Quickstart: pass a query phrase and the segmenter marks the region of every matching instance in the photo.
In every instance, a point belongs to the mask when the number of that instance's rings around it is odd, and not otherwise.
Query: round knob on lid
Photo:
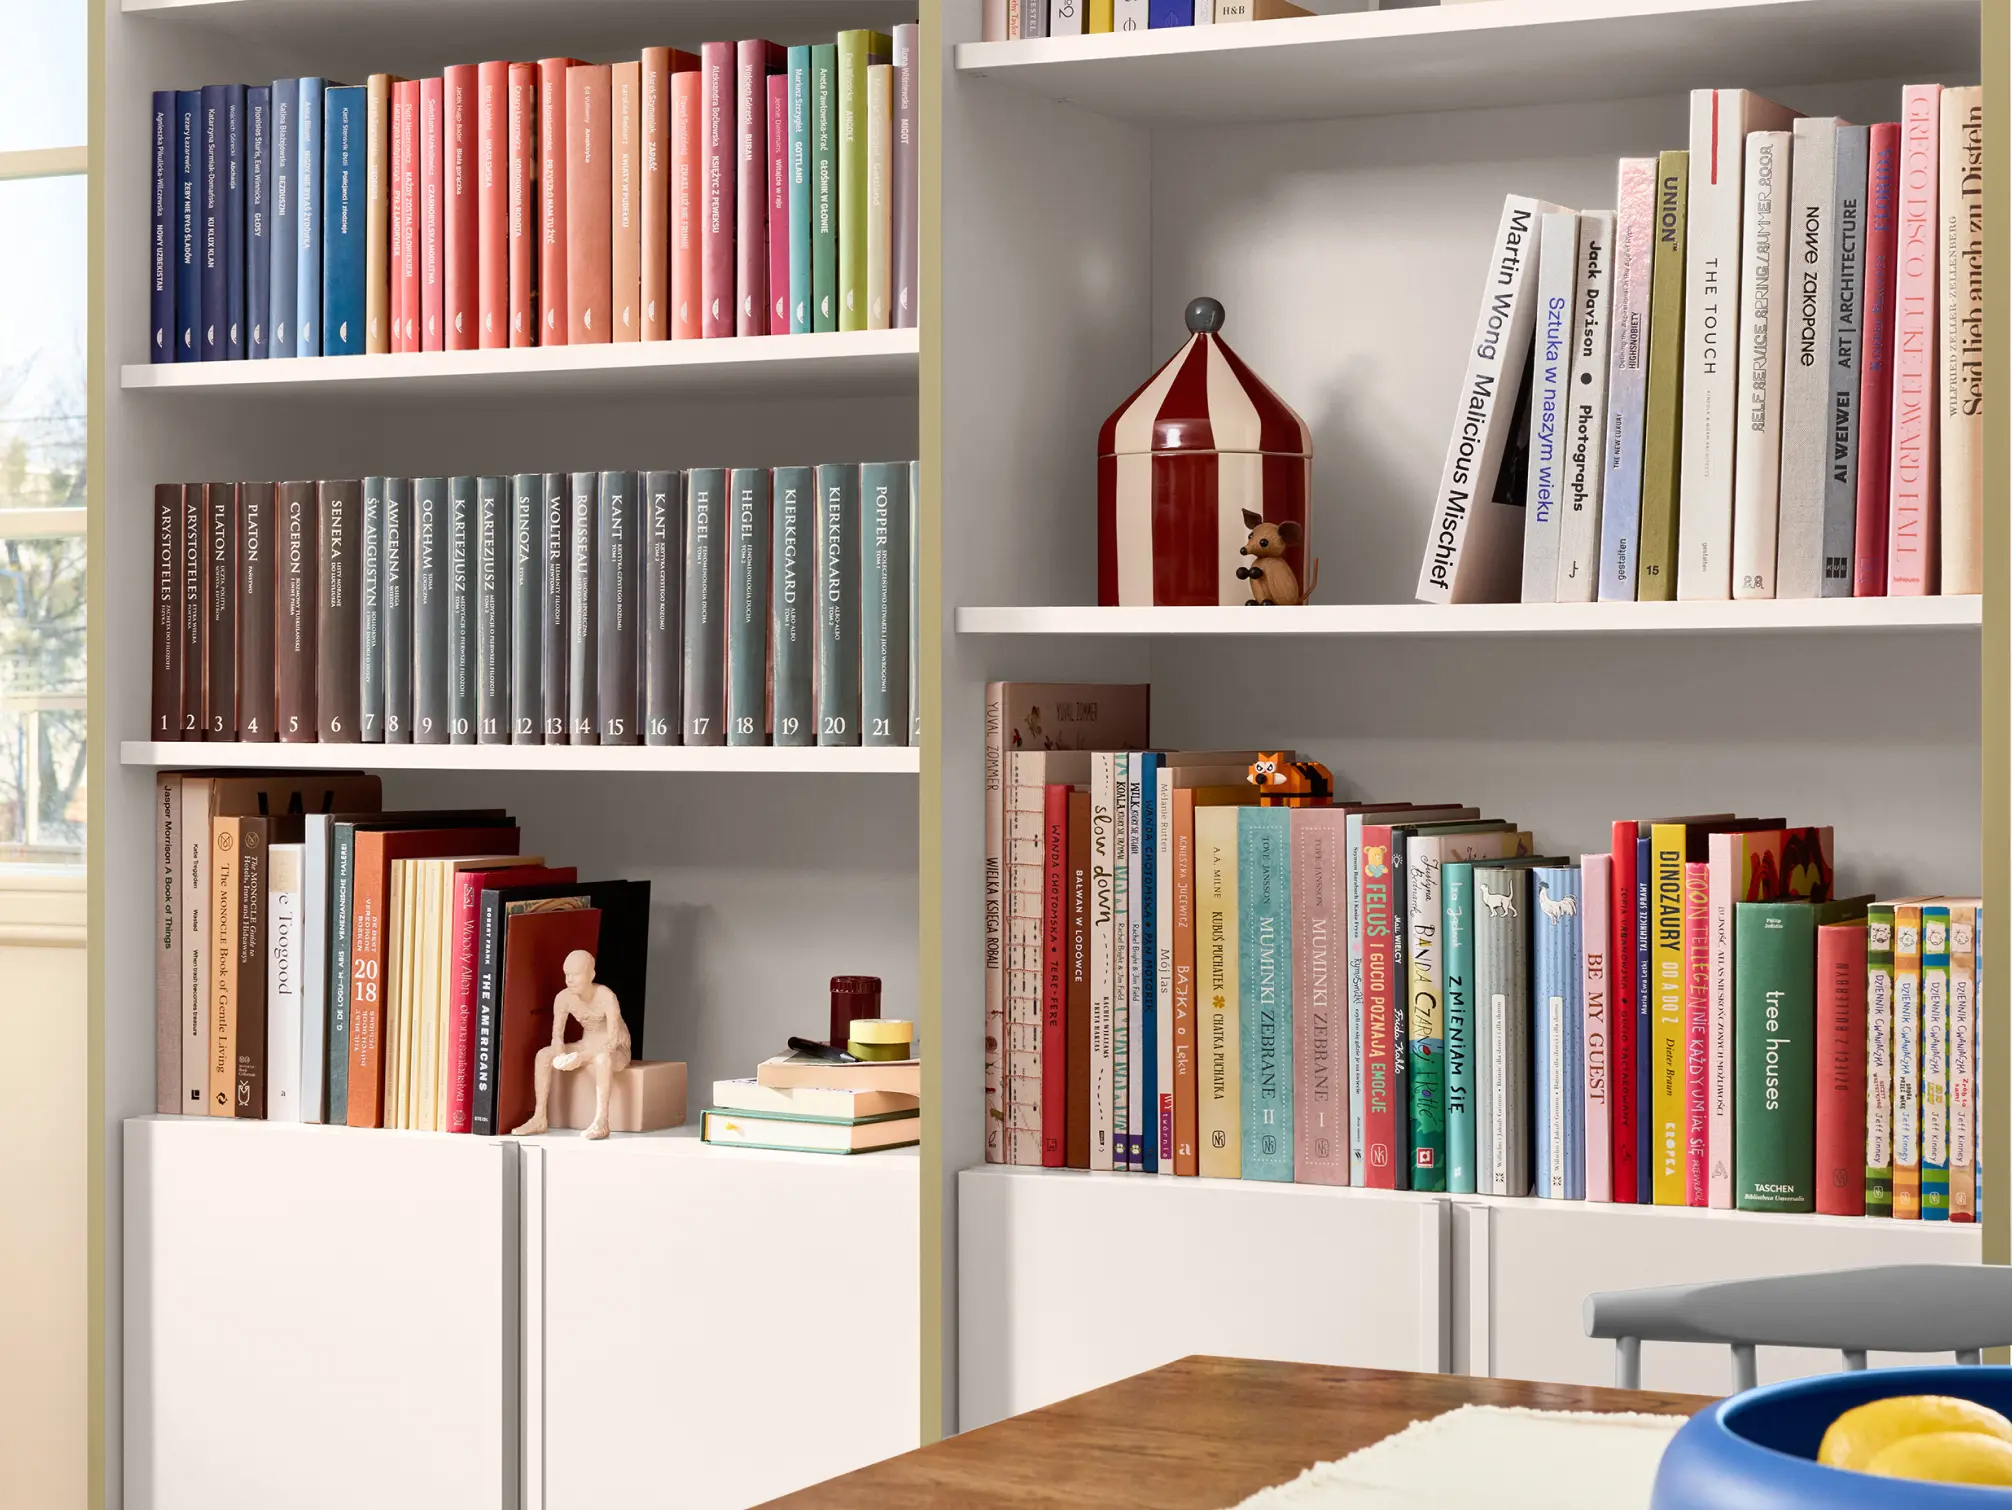
[[[1185,317],[1186,327],[1191,333],[1217,334],[1224,324],[1225,314],[1223,305],[1216,299],[1204,296],[1193,300],[1186,306]]]

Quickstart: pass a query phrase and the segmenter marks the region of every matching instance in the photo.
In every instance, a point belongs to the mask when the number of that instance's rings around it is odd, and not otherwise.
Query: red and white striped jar
[[[1250,562],[1239,553],[1250,533],[1246,509],[1273,523],[1295,522],[1300,528],[1300,542],[1286,550],[1286,560],[1303,584],[1312,558],[1309,522],[1312,447],[1308,426],[1220,340],[1224,308],[1214,299],[1198,298],[1187,308],[1188,343],[1103,424],[1098,441],[1099,604],[1106,606],[1236,605],[1252,601],[1250,586],[1235,573]]]

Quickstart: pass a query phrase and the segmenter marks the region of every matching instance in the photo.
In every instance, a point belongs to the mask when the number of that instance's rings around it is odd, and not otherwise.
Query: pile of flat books
[[[802,1152],[850,1154],[916,1145],[920,1138],[920,1060],[845,1062],[792,1053],[763,1061],[755,1077],[714,1082],[713,1107],[702,1114],[702,1137],[710,1144]]]

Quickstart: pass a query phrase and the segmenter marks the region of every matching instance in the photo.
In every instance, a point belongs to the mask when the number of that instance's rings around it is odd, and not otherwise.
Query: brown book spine
[[[156,1113],[169,1116],[184,1111],[181,1054],[182,1037],[180,967],[184,954],[184,902],[182,892],[182,841],[181,826],[183,777],[176,772],[157,775],[154,811],[156,830],[154,862],[157,915],[154,942],[156,953]]]
[[[669,339],[670,294],[669,207],[670,185],[669,134],[671,49],[653,46],[642,50],[640,68],[640,122],[641,194],[638,239],[639,302],[642,340]]]
[[[526,63],[509,64],[508,137],[509,283],[510,347],[531,346],[538,343],[538,292],[535,279],[537,235],[537,197],[538,125],[535,114],[538,96],[537,66]]]
[[[365,253],[366,353],[389,353],[391,346],[390,208],[391,204],[390,146],[391,142],[390,114],[392,75],[372,73],[366,80],[366,248]]]
[[[182,684],[180,699],[182,740],[199,740],[204,737],[204,685],[207,667],[202,538],[203,490],[201,484],[182,484],[178,514],[180,535],[178,581]]]
[[[1194,790],[1174,789],[1171,825],[1173,873],[1171,877],[1174,927],[1172,974],[1174,1068],[1172,1169],[1177,1176],[1199,1175],[1196,1049],[1194,914]]]
[[[1085,1169],[1090,1168],[1090,1122],[1089,1099],[1091,1072],[1090,1017],[1090,794],[1085,790],[1072,790],[1069,796],[1066,886],[1067,925],[1066,990],[1066,1167]]]
[[[316,699],[319,741],[331,743],[358,743],[361,708],[360,665],[360,581],[356,566],[361,525],[361,482],[357,479],[325,480],[318,484],[319,530],[316,643]]]
[[[611,254],[611,337],[616,342],[632,342],[640,339],[641,321],[638,308],[641,204],[640,119],[641,65],[637,62],[614,64],[611,70],[611,123],[613,150],[613,172]]]
[[[235,976],[238,1006],[234,1041],[234,1116],[264,1120],[266,1113],[266,900],[268,879],[267,858],[274,819],[254,815],[238,820],[239,830]]]
[[[204,922],[209,931],[208,1025],[209,1033],[207,1112],[213,1116],[234,1116],[238,996],[237,963],[239,891],[238,850],[243,818],[235,815],[212,818],[209,875],[210,911]]]
[[[345,1119],[348,1126],[376,1128],[383,1125],[384,1064],[383,1059],[384,995],[381,985],[390,866],[385,859],[386,831],[358,829],[354,834],[349,981],[350,1006],[348,1092]]]
[[[566,71],[567,102],[566,147],[568,343],[598,343],[610,341],[612,173],[610,90],[612,69],[607,65],[579,65]]]
[[[275,662],[274,643],[277,616],[275,605],[275,485],[256,481],[239,485],[239,528],[240,550],[238,630],[239,638],[237,724],[240,739],[251,742],[274,741]]]
[[[317,490],[314,482],[292,481],[277,485],[280,543],[277,563],[275,672],[276,722],[279,741],[288,743],[315,742],[318,736],[316,697],[316,644],[319,537]]]
[[[231,741],[236,739],[236,589],[235,585],[237,504],[235,486],[226,482],[203,485],[203,568],[206,651],[204,714],[205,738],[212,741]]]
[[[538,192],[538,299],[540,344],[566,344],[569,324],[567,253],[567,72],[578,60],[548,57],[537,64]]]
[[[157,484],[155,490],[156,533],[154,559],[155,572],[152,629],[152,682],[149,738],[156,741],[180,741],[182,728],[181,704],[183,683],[180,573],[181,485]]]

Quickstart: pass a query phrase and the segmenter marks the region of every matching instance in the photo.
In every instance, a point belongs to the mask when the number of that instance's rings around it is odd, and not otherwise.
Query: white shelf
[[[120,745],[120,761],[124,766],[172,769],[305,769],[360,768],[378,770],[555,772],[671,772],[766,775],[781,774],[869,774],[914,775],[920,772],[920,750],[913,747],[712,747],[311,744],[197,743],[126,741]]]
[[[1980,21],[1974,0],[1616,0],[1488,0],[1482,3],[1120,34],[960,44],[956,67],[1115,118],[1147,122],[1277,121],[1548,103],[1558,99],[1558,61],[1570,60],[1570,97],[1577,100],[1677,93],[1708,82],[1789,84],[1820,80],[1975,75]]]
[[[919,337],[914,329],[801,335],[222,362],[128,364],[121,369],[121,385],[126,391],[188,393],[228,390],[234,395],[296,395],[320,402],[332,397],[416,399],[560,395],[624,395],[759,398],[913,392],[917,384]]]
[[[1322,605],[1266,610],[1241,607],[970,607],[957,610],[957,631],[971,635],[1130,636],[1316,636],[1419,637],[1444,635],[1563,634],[1756,634],[1774,632],[1974,631],[1982,624],[1982,597],[1953,597],[1567,604],[1412,604]]]

